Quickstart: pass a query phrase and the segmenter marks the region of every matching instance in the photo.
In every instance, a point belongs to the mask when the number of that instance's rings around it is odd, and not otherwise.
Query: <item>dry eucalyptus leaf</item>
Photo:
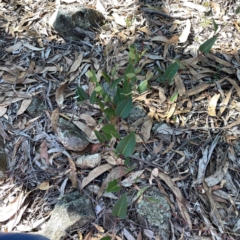
[[[104,164],[102,165],[101,165],[97,167],[90,172],[89,172],[88,176],[83,179],[81,187],[82,189],[92,181],[100,175],[105,172],[111,169],[113,166],[109,164]]]
[[[220,96],[220,94],[215,94],[211,99],[209,102],[208,109],[208,113],[210,116],[214,116],[215,118],[216,114],[216,108],[217,102]]]
[[[58,105],[60,108],[63,104],[64,100],[64,95],[65,91],[64,93],[66,86],[67,88],[67,84],[65,83],[66,84],[62,84],[56,91],[55,98]]]

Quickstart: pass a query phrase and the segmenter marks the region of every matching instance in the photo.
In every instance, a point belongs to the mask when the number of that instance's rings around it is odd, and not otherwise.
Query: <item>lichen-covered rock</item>
[[[56,11],[53,15],[50,20],[50,25],[52,25],[55,30],[65,39],[72,40],[78,40],[84,37],[79,35],[79,31],[76,31],[76,29],[86,30],[86,31],[95,29],[102,25],[104,18],[103,14],[93,9],[82,6],[78,4],[73,4],[69,5],[61,5]]]
[[[150,226],[157,229],[157,233],[160,237],[160,238],[164,240],[168,240],[170,236],[169,235],[170,229],[169,220],[171,217],[171,212],[170,207],[165,197],[160,193],[158,189],[154,188],[147,190],[144,194],[144,196],[140,202],[136,205],[137,213],[139,214],[139,218],[145,217],[143,218],[148,220],[148,222]]]
[[[89,223],[95,219],[95,215],[92,203],[88,196],[78,190],[64,195],[63,197],[55,206],[54,210],[52,212],[50,220],[47,223],[41,234],[47,237],[51,240],[61,240],[65,238],[70,232],[78,229]]]

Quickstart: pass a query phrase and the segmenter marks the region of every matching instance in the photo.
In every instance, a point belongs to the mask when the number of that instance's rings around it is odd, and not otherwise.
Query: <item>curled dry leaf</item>
[[[58,124],[59,118],[59,108],[56,108],[52,113],[51,118],[51,122],[52,128],[55,133],[57,133]]]
[[[65,89],[67,86],[66,82],[65,84],[62,84],[56,91],[55,98],[57,103],[59,107],[61,107],[64,101],[64,93]]]
[[[179,42],[182,43],[186,42],[190,33],[191,25],[191,23],[189,19],[186,21],[186,25],[185,28],[179,38]]]
[[[45,159],[47,164],[49,165],[49,159],[48,152],[47,141],[45,140],[41,143],[39,151],[41,156],[41,157]]]
[[[163,88],[159,87],[159,104],[163,104],[161,103],[165,102],[166,98],[165,94],[165,90]]]
[[[97,124],[94,118],[87,114],[81,114],[80,117],[80,119],[84,120],[87,124],[88,126],[95,127]]]
[[[136,182],[139,177],[143,174],[144,170],[140,170],[140,171],[133,172],[128,175],[127,178],[124,179],[121,183],[121,185],[125,187],[129,187],[134,183]]]
[[[175,184],[170,177],[161,171],[159,171],[159,175],[158,173],[159,178],[163,180],[168,186],[172,191],[176,198],[178,205],[180,211],[182,216],[187,223],[190,229],[192,229],[192,224],[191,219],[187,210],[186,205],[186,200],[182,194],[181,191]]]
[[[67,73],[69,74],[76,71],[78,69],[82,62],[84,53],[82,52],[77,58],[74,62],[72,66],[71,67],[70,71]]]
[[[112,152],[108,152],[110,153],[106,153],[103,155],[103,159],[105,159],[109,164],[114,165],[124,165],[124,161],[120,158],[117,158],[115,154]]]
[[[145,141],[149,140],[151,132],[153,121],[153,119],[151,118],[149,119],[143,123],[143,124],[141,128],[141,134],[143,135],[144,141]]]
[[[151,173],[151,175],[149,181],[150,185],[152,185],[152,180],[156,179],[154,178],[158,176],[158,168],[154,168]]]
[[[22,102],[20,107],[17,113],[17,116],[23,114],[27,109],[31,103],[32,101],[32,99],[24,99]]]
[[[183,96],[186,92],[186,90],[182,80],[179,74],[177,74],[174,79],[175,81],[176,86],[179,96]]]
[[[208,114],[211,116],[215,117],[216,115],[216,108],[217,102],[220,96],[220,94],[215,94],[211,99],[209,102],[208,109]]]

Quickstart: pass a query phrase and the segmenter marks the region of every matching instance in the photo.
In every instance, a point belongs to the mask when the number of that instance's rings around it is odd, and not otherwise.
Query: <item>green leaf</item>
[[[121,78],[117,78],[119,79],[115,79],[112,83],[110,87],[112,89],[116,87],[122,80]]]
[[[214,19],[212,19],[214,28],[214,33],[216,33],[218,29],[218,23],[217,25]]]
[[[116,130],[114,126],[115,125],[110,124],[106,124],[105,126],[100,129],[105,133],[109,134],[114,137],[116,138],[120,138],[120,135]]]
[[[111,82],[111,78],[107,73],[103,71],[102,74],[102,75],[109,84]]]
[[[111,237],[110,236],[106,236],[100,239],[101,240],[111,240]]]
[[[175,63],[170,64],[164,73],[164,75],[163,75],[167,80],[169,82],[173,79],[178,71],[179,67],[179,64],[177,62],[173,62]]]
[[[138,89],[139,93],[143,93],[145,91],[149,88],[148,81],[149,80],[144,80],[146,81],[142,81],[138,87]]]
[[[102,101],[100,99],[96,98],[96,101],[102,111],[103,111],[105,106],[104,105]]]
[[[172,103],[176,101],[178,96],[178,92],[175,93],[171,96],[170,100]]]
[[[93,91],[90,97],[90,103],[93,104],[96,102],[96,93],[97,92]]]
[[[124,96],[124,100],[129,94],[130,96],[132,89],[132,85],[130,81],[126,80],[125,79],[123,83],[122,94],[126,95]]]
[[[124,101],[124,95],[122,95],[123,90],[122,89],[122,88],[118,86],[117,89],[116,95],[114,97],[113,101],[115,105],[118,105],[123,99]]]
[[[134,72],[135,76],[131,78],[131,81],[135,82],[136,80],[136,76],[135,69],[132,63],[129,63],[124,73],[124,82],[127,81],[128,81],[129,77],[128,79],[127,74],[132,73],[133,74]]]
[[[117,116],[119,116],[123,119],[127,117],[128,117],[129,114],[132,108],[132,99],[133,98],[129,97],[127,98],[118,104],[118,105],[115,111]]]
[[[117,180],[115,178],[114,180],[109,182],[108,185],[107,190],[106,188],[106,192],[118,192],[121,188],[118,184]]]
[[[112,78],[113,78],[117,71],[118,67],[118,65],[117,65],[112,69],[111,74]]]
[[[88,99],[88,95],[86,93],[83,89],[82,87],[77,87],[76,94],[78,103],[79,102],[80,102]]]
[[[128,76],[126,77],[130,79],[136,76],[135,73],[129,73],[125,75]]]
[[[236,14],[239,14],[240,12],[240,5],[236,10]]]
[[[202,53],[206,54],[209,53],[210,50],[214,44],[217,39],[217,35],[214,36],[206,41],[201,45],[200,45],[199,49]]]
[[[142,188],[137,192],[135,199],[137,199],[151,186],[146,186]]]
[[[127,197],[126,193],[124,194],[123,194],[121,198],[117,201],[112,210],[112,215],[116,217],[120,217],[118,218],[123,219],[126,217],[127,213]]]
[[[129,54],[129,58],[133,60],[134,60],[136,56],[135,55],[134,53],[130,51]]]
[[[93,75],[91,71],[92,70],[88,70],[86,74],[87,77],[90,78],[93,76]]]
[[[124,159],[124,163],[127,167],[128,166],[130,165],[130,161],[129,157],[126,157],[125,161]]]
[[[108,141],[107,137],[103,134],[98,131],[94,130],[94,132],[97,138],[100,143],[104,143],[104,142]]]
[[[133,132],[131,132],[131,133],[122,139],[117,146],[116,151],[121,154],[125,157],[129,157],[134,152],[136,143],[135,133]]]
[[[116,116],[115,109],[111,108],[107,108],[102,111],[107,115],[112,116]]]
[[[102,87],[101,86],[97,86],[95,89],[96,92],[98,92],[102,91]]]

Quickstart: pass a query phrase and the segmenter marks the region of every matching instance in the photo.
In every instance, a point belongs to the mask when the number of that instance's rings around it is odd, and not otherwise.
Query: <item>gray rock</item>
[[[76,151],[81,151],[85,149],[89,144],[89,142],[83,132],[72,123],[70,121],[63,119],[65,118],[60,117],[59,119],[57,131],[58,135],[58,138],[62,144],[63,144],[66,149]]]
[[[144,108],[142,106],[138,105],[134,105],[127,119],[129,121],[135,122],[137,120],[142,117],[145,117],[146,116],[146,112]]]
[[[165,197],[160,193],[158,189],[154,188],[153,188],[146,191],[142,200],[136,206],[137,213],[139,214],[140,219],[142,218],[147,219],[148,222],[150,226],[157,229],[157,233],[160,237],[163,240],[169,240],[170,234],[170,227],[169,220],[171,217],[171,212],[170,207]]]
[[[89,31],[90,30],[98,28],[102,25],[104,18],[103,14],[93,9],[82,6],[78,4],[71,4],[69,5],[61,5],[58,9],[53,15],[50,20],[50,25],[52,25],[55,30],[65,39],[72,40],[78,40],[88,35],[90,38],[94,37],[94,33]]]
[[[93,207],[90,198],[83,193],[78,190],[67,194],[56,204],[51,216],[50,220],[47,222],[46,226],[41,233],[43,235],[47,237],[51,240],[61,240],[65,238],[67,234],[80,228],[89,223],[95,219],[95,215]]]
[[[32,100],[31,104],[28,106],[27,111],[30,116],[35,117],[39,116],[40,115],[46,110],[47,110],[47,108],[43,100],[37,97],[34,97]]]

